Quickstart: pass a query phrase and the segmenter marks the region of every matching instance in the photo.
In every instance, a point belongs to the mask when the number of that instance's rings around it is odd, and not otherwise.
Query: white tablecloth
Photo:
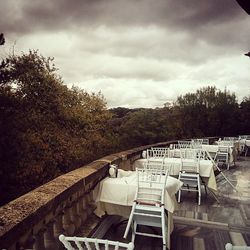
[[[137,182],[136,184],[136,171],[125,171],[130,174],[120,178],[112,178],[108,177],[101,181],[97,193],[96,198],[96,202],[102,202],[120,205],[127,206],[132,206],[135,196]],[[175,178],[168,176],[166,185],[165,198],[165,207],[170,213],[174,212],[176,205],[176,200],[175,195],[181,187],[182,182]]]
[[[202,145],[202,149],[207,151],[207,152],[211,154],[211,156],[215,155],[218,151],[219,147],[219,145]],[[229,163],[233,163],[235,161],[236,151],[235,153],[236,148],[234,147],[229,147]]]
[[[94,197],[96,197],[96,201],[97,207],[95,211],[95,215],[101,216],[106,213],[110,215],[119,215],[128,218],[130,214],[133,201],[134,201],[136,190],[136,171],[128,171],[118,170],[118,178],[112,178],[108,177],[101,181],[94,191]],[[168,247],[170,250],[170,235],[174,227],[173,222],[173,218],[172,214],[177,207],[177,203],[175,195],[181,187],[183,183],[177,179],[170,176],[168,176],[166,185],[165,198],[165,207],[168,212],[168,232],[167,239]]]
[[[208,160],[200,160],[200,176],[205,178],[206,183],[208,187],[214,190],[217,190],[217,186],[215,177],[213,169],[214,166],[212,161]],[[181,159],[179,158],[164,158],[164,166],[166,166],[169,170],[169,174],[174,176],[178,176],[180,171],[181,165]],[[136,160],[133,164],[133,169],[140,168],[144,166],[144,165],[147,161],[147,159],[138,159],[140,160]],[[150,160],[157,161],[162,161],[162,158],[153,158]],[[185,159],[185,161],[188,160],[189,159]]]

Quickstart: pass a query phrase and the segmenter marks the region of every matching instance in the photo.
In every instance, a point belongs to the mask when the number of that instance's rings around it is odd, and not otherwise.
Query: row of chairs
[[[239,138],[239,140],[243,139],[250,140],[250,135],[240,135]]]
[[[235,142],[231,140],[219,140],[221,141],[217,141],[218,146],[219,145],[224,146],[234,147]]]
[[[240,135],[237,137],[238,136],[227,137],[223,137],[223,140],[237,141],[243,139],[250,139],[250,135]]]
[[[71,250],[77,249],[75,247],[80,250],[83,249],[83,245],[84,246],[89,250],[98,249],[96,250],[102,249],[102,246],[104,246],[105,250],[114,249],[114,250],[123,249],[132,250],[134,249],[134,245],[132,242],[128,243],[121,243],[123,242],[105,240],[93,238],[81,237],[68,237],[60,234],[59,239],[62,242],[66,249]],[[230,243],[225,244],[225,250],[250,250],[250,246],[234,246]]]
[[[173,149],[167,148],[150,148],[152,149],[147,149],[146,154],[146,158],[149,159],[156,158],[154,159],[161,158],[161,159],[168,158],[180,158],[181,156],[182,153],[182,158],[190,158],[197,157],[195,156],[199,153],[200,154],[200,158],[205,158],[206,154],[206,151],[201,149],[195,148],[197,149],[191,148],[177,148]]]
[[[117,241],[104,240],[102,239],[83,237],[70,237],[62,235],[61,236],[60,234],[59,239],[63,244],[65,248],[69,250],[73,250],[77,249],[81,250],[85,249],[90,250],[96,249],[98,250],[102,249],[109,250],[107,249],[112,249],[116,250],[121,249],[133,250],[134,248],[134,243],[130,242],[131,243],[124,243]]]
[[[245,140],[250,140],[250,135],[240,135],[237,137],[224,137],[222,141],[220,139],[218,143],[222,143],[224,145],[228,145],[233,146],[236,144],[234,143],[239,143],[238,148],[238,152],[240,153],[244,153],[246,157],[248,153],[248,148],[250,147],[246,145]]]
[[[248,153],[249,146],[246,145],[246,140],[250,140],[250,135],[241,135],[239,136],[240,148],[240,152],[245,154],[246,157]]]
[[[181,195],[182,191],[188,191],[197,192],[198,194],[198,203],[200,206],[201,200],[201,185],[204,184],[201,179],[200,174],[200,160],[205,159],[209,159],[209,156],[206,151],[199,149],[193,149],[187,148],[189,149],[179,149],[175,151],[179,153],[179,157],[181,161],[180,171],[179,174],[178,179],[183,182],[183,185],[178,192],[178,201],[179,203],[181,199]],[[148,168],[150,169],[155,168],[163,170],[169,170],[171,173],[171,166],[164,162],[165,158],[157,159],[149,158],[146,163],[145,162],[144,168]],[[172,150],[170,152],[172,153],[176,150]]]
[[[217,164],[217,168],[218,167],[225,164],[228,170],[230,166],[230,150],[229,146],[219,146],[217,152],[213,159],[207,151],[199,149],[195,149],[187,148],[183,149],[170,150],[166,148],[160,148],[154,149],[158,152],[162,151],[163,153],[154,154],[155,158],[148,158],[147,164],[151,163],[156,165],[160,168],[166,167],[172,173],[172,166],[165,163],[164,159],[167,157],[181,158],[181,167],[179,175],[179,180],[181,180],[184,184],[180,190],[178,194],[178,200],[180,203],[181,195],[181,191],[192,191],[198,193],[198,203],[200,206],[201,200],[201,186],[205,183],[203,183],[199,173],[200,160],[212,160],[213,163]],[[161,160],[157,159],[154,163],[154,159],[159,157]],[[206,193],[206,185],[204,185]],[[189,159],[189,161],[185,160]]]
[[[81,237],[67,237],[61,234],[59,238],[64,245],[66,249],[72,250],[77,248],[82,250],[85,246],[88,250],[93,249],[123,249],[134,250],[134,242],[136,235],[140,235],[152,237],[162,238],[163,248],[168,244],[168,236],[167,217],[165,211],[165,189],[168,176],[168,171],[153,163],[149,163],[142,169],[136,169],[137,185],[136,193],[129,219],[124,234],[124,238],[128,237],[129,230],[132,229],[132,242],[128,243],[123,243],[115,241],[106,240]],[[190,173],[190,163],[187,165],[183,164],[178,178],[186,184],[199,183],[200,178],[199,175],[199,167],[198,160],[195,160],[192,165],[193,169]],[[143,225],[161,228],[161,235],[151,233],[147,233],[140,230],[139,225]],[[228,243],[225,249],[227,250],[231,249],[233,250],[248,249],[250,248],[235,247]],[[200,194],[199,196],[199,204],[200,202]],[[181,193],[179,191],[179,198]]]
[[[175,144],[173,144],[171,148],[159,148],[161,147],[155,148],[147,149],[146,157],[147,159],[156,158],[162,158],[160,159],[169,158],[193,158],[193,157],[197,158],[197,154],[199,151],[199,158],[202,159],[208,159],[208,153],[204,150],[197,148],[196,149],[190,148],[179,148],[179,145]],[[214,160],[217,164],[222,165],[226,165],[227,169],[229,169],[230,165],[230,145],[226,145],[222,144],[224,145],[218,145],[218,150],[214,156]],[[173,146],[177,145],[177,147]]]
[[[166,249],[168,242],[167,216],[165,212],[165,189],[168,175],[168,171],[161,168],[155,165],[151,168],[148,166],[142,169],[136,169],[137,184],[135,197],[128,222],[124,233],[124,237],[126,239],[131,228],[132,230],[132,242],[128,243],[124,243],[106,240],[88,238],[84,237],[67,237],[62,234],[59,238],[66,248],[72,250],[76,248],[81,249],[85,246],[88,250],[93,249],[104,249],[100,247],[107,249],[117,249],[121,248],[130,250],[134,250],[134,243],[136,235],[140,235],[152,237],[162,238],[163,245],[163,249]],[[142,225],[161,228],[161,234],[143,232],[139,226]]]

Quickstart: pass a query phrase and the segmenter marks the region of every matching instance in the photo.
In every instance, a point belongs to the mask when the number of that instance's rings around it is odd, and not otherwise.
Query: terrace
[[[61,176],[13,201],[0,208],[0,249],[64,249],[58,239],[59,234],[86,236],[129,242],[131,235],[126,240],[122,238],[127,223],[116,224],[121,218],[117,216],[106,216],[100,218],[94,214],[96,207],[94,190],[100,181],[107,176],[110,164],[117,164],[120,170],[133,170],[133,162],[141,158],[143,151],[153,146],[158,147],[164,147],[176,142],[172,141],[137,148],[104,157],[71,172]],[[250,245],[250,175],[250,158],[246,156],[241,156],[236,159],[236,164],[228,170],[223,169],[224,173],[237,188],[237,192],[222,178],[218,175],[216,199],[209,192],[207,196],[203,194],[200,207],[197,205],[195,193],[186,193],[174,213],[173,219],[174,223],[174,230],[171,235],[171,249],[219,249],[223,250],[226,243],[230,242],[236,245]],[[159,239],[138,236],[135,242],[135,249],[162,249],[162,243]],[[211,142],[217,138],[210,138]]]

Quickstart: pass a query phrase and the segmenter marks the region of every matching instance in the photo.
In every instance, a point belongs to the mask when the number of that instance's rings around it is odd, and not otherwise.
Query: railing
[[[83,227],[87,227],[87,219],[93,212],[95,208],[95,204],[93,198],[93,189],[98,182],[107,175],[109,164],[116,164],[122,169],[127,170],[131,170],[132,162],[141,157],[142,151],[153,146],[167,146],[174,141],[170,141],[136,148],[107,156],[97,160],[89,164],[61,176],[12,201],[4,206],[0,207],[0,249],[34,249],[38,250],[49,249],[59,249],[60,244],[58,240],[58,236],[63,233],[66,235],[76,235]]]
[[[169,141],[140,147],[114,154],[106,156],[91,163],[61,176],[45,184],[5,205],[0,208],[0,249],[32,249],[36,250],[53,249],[57,249],[61,248],[61,243],[59,243],[58,236],[62,233],[66,235],[77,235],[84,228],[89,228],[88,219],[95,209],[95,204],[93,198],[93,190],[97,183],[108,174],[108,169],[110,164],[117,164],[119,168],[126,170],[131,170],[133,162],[141,157],[143,150],[153,147],[167,146],[172,143],[176,143],[178,141]]]

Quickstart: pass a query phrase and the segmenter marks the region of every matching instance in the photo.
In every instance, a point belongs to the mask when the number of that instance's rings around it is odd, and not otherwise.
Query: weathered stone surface
[[[73,199],[77,198],[77,193],[88,192],[88,188],[90,188],[102,179],[107,174],[109,165],[111,163],[120,164],[120,167],[124,167],[130,164],[130,159],[131,159],[139,154],[140,155],[142,151],[155,146],[165,146],[177,141],[169,141],[140,147],[117,153],[106,156],[68,173],[58,177],[51,181],[43,185],[11,202],[1,207],[0,208],[0,248],[7,248],[12,245],[36,225],[42,222],[47,223],[46,219],[45,219],[48,214],[55,214],[63,210],[64,206],[68,201],[72,202]]]

